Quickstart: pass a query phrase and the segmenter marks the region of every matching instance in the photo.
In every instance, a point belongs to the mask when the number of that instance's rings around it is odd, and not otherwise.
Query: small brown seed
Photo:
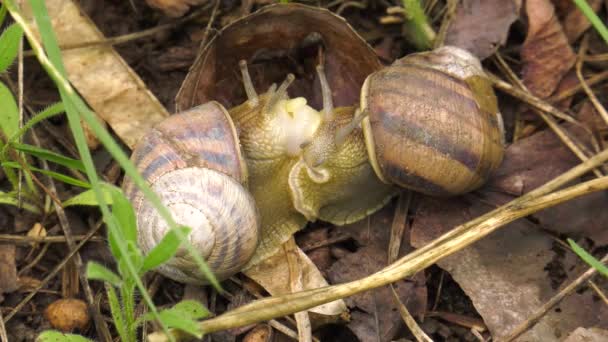
[[[53,327],[64,332],[72,331],[76,329],[83,330],[86,328],[89,322],[90,318],[86,302],[79,299],[59,299],[48,306],[44,313],[45,318],[48,320]]]

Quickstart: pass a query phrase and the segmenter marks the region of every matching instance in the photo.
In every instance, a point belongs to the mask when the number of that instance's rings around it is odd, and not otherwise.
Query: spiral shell
[[[189,237],[190,242],[206,261],[211,269],[219,279],[224,279],[238,272],[252,256],[257,246],[260,226],[258,215],[254,200],[245,187],[247,180],[247,169],[242,156],[236,131],[225,109],[217,102],[210,102],[179,114],[171,116],[159,124],[136,145],[131,158],[144,178],[169,210],[178,224],[187,225],[193,229]],[[134,185],[130,179],[126,178],[123,187],[136,212],[138,229],[138,243],[144,253],[150,251],[170,229],[153,206]],[[204,278],[184,248],[180,249],[170,261],[159,267],[158,271],[168,277],[181,282],[199,284],[205,283]]]
[[[456,195],[473,190],[482,185],[502,161],[504,149],[502,121],[495,96],[478,60],[465,50],[453,47],[444,47],[434,51],[410,55],[369,76],[362,89],[361,107],[368,115],[363,124],[368,153],[376,174],[384,181],[431,195],[440,196]]]

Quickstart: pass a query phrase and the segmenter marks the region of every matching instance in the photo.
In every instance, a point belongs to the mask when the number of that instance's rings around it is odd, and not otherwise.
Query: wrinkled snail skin
[[[483,184],[502,161],[504,150],[504,133],[496,99],[490,84],[484,74],[479,61],[467,51],[453,47],[444,47],[433,51],[409,55],[368,77],[362,89],[361,108],[368,116],[362,122],[369,156],[376,173],[383,181],[430,195],[439,196],[457,195],[474,190]]]
[[[242,156],[236,131],[225,109],[216,102],[211,102],[182,113],[170,116],[159,124],[136,145],[131,158],[144,178],[171,213],[178,224],[190,226],[193,230],[189,236],[190,242],[206,261],[218,279],[224,279],[236,273],[249,261],[257,247],[260,225],[257,209],[253,198],[245,187],[247,182],[247,169]],[[132,203],[137,217],[138,233],[138,244],[144,253],[149,252],[168,231],[169,227],[130,179],[126,177],[122,187]],[[185,250],[181,248],[174,258],[157,269],[162,274],[180,282],[198,284],[205,283],[204,278]]]

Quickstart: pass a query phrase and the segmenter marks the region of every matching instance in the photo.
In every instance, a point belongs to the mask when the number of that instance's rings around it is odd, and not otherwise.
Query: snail
[[[462,194],[479,188],[500,165],[504,152],[504,130],[495,95],[478,59],[467,51],[453,46],[444,46],[433,51],[411,54],[368,76],[363,85],[360,98],[360,110],[350,125],[337,131],[334,144],[339,146],[341,139],[356,127],[362,126],[369,158],[376,174],[384,183],[393,184],[432,196],[450,196]]]
[[[193,228],[189,240],[201,254],[218,279],[224,279],[276,252],[273,246],[280,246],[284,239],[303,227],[307,221],[316,219],[316,214],[306,215],[297,210],[301,201],[314,208],[329,207],[325,212],[328,218],[348,215],[347,223],[361,218],[370,212],[369,207],[379,208],[391,197],[384,193],[388,189],[374,177],[362,144],[362,135],[343,144],[342,150],[350,155],[353,143],[359,152],[353,168],[348,161],[339,175],[324,180],[329,186],[346,189],[353,179],[377,192],[381,189],[380,194],[369,198],[379,202],[351,208],[350,191],[333,191],[322,197],[302,196],[306,191],[320,193],[309,188],[318,182],[310,181],[308,172],[292,177],[300,183],[288,182],[300,158],[305,144],[312,139],[322,121],[322,114],[309,106],[304,98],[288,98],[287,89],[295,77],[290,74],[278,88],[273,85],[266,93],[258,95],[252,84],[245,60],[240,65],[247,101],[228,110],[218,103],[213,101],[168,117],[138,142],[130,158],[178,223]],[[168,226],[127,176],[122,186],[136,213],[140,248],[145,254],[154,247],[168,231]],[[157,269],[162,274],[179,282],[202,284],[205,280],[185,251],[180,250],[170,261]],[[345,123],[352,118],[352,109],[335,109]],[[340,200],[345,198],[346,208],[340,207]],[[326,80],[322,89],[329,91]],[[334,112],[332,105],[326,105],[329,111]]]
[[[144,178],[158,195],[178,223],[193,228],[188,240],[199,251],[218,278],[223,279],[239,271],[252,256],[258,244],[259,228],[259,217],[254,199],[247,189],[247,168],[241,153],[235,128],[225,109],[215,101],[166,118],[136,144],[131,158]],[[144,253],[149,252],[170,229],[156,210],[129,178],[125,177],[123,189],[133,206],[136,214],[138,230],[138,244]],[[179,250],[173,259],[156,269],[169,278],[186,283],[202,283],[203,278],[185,250]]]
[[[258,95],[252,84],[245,61],[240,62],[241,75],[247,98],[245,102],[228,110],[213,101],[168,118],[140,142],[133,152],[132,160],[172,212],[177,222],[195,228],[189,239],[201,252],[218,278],[223,279],[254,265],[275,253],[286,240],[309,221],[320,219],[339,225],[357,221],[381,208],[398,192],[395,185],[434,195],[455,195],[478,188],[501,163],[504,148],[502,123],[493,91],[484,75],[479,61],[466,51],[452,47],[445,47],[434,51],[410,55],[369,76],[362,87],[360,107],[333,107],[331,92],[321,65],[316,69],[323,97],[323,108],[318,111],[309,106],[304,98],[289,98],[287,90],[294,77],[290,74],[278,88],[274,85],[264,94]],[[127,178],[123,186],[137,213],[140,244],[145,253],[161,239],[168,228]],[[159,269],[164,275],[183,282],[205,283],[193,264],[181,250],[176,257]]]

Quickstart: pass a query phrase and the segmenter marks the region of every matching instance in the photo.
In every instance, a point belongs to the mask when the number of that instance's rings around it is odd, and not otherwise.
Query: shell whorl
[[[227,112],[219,103],[211,102],[179,114],[171,116],[155,127],[135,148],[131,158],[143,176],[171,213],[178,224],[187,225],[193,229],[188,239],[205,260],[218,278],[223,279],[235,274],[251,257],[257,247],[260,223],[254,200],[244,186],[247,179],[246,165],[242,157],[236,132]],[[129,179],[125,178],[123,189],[133,205],[138,219],[138,242],[144,253],[149,252],[162,238],[168,230],[167,224]],[[168,277],[181,282],[200,284],[206,282],[184,248],[180,249],[174,258],[156,270]]]
[[[408,56],[369,76],[364,85],[361,98],[361,108],[369,113],[362,123],[369,155],[377,175],[385,182],[392,183],[430,195],[443,196],[456,195],[470,191],[482,185],[502,161],[504,147],[502,122],[493,91],[485,79],[479,62],[466,51],[455,48],[444,48],[435,51]]]

